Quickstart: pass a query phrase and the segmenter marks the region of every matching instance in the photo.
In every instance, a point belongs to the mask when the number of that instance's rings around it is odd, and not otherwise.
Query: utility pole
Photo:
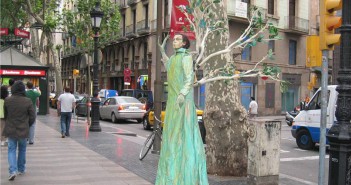
[[[162,85],[163,85],[161,79],[161,54],[159,50],[158,49],[158,43],[161,38],[162,40],[162,0],[157,0],[157,26],[156,43],[155,41],[156,49],[156,78],[154,82],[155,92],[155,96],[154,94],[155,99],[154,104],[155,109],[155,113],[154,116],[158,119],[154,119],[155,123],[153,128],[154,130],[159,127],[161,125],[159,121],[162,118],[160,117],[161,113]],[[157,154],[161,153],[160,152],[161,142],[159,137],[155,137],[155,141],[153,145],[153,148],[152,153]]]

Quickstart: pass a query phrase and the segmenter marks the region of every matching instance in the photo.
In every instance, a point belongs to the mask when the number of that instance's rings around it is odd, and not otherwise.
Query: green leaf
[[[204,19],[202,19],[201,18],[199,27],[201,28],[205,28],[206,27],[206,23]]]
[[[213,3],[220,3],[220,0],[214,0]]]

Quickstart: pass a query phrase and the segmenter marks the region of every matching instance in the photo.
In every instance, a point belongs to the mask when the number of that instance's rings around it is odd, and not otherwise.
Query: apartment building
[[[310,17],[310,8],[311,4],[309,0],[227,0],[227,12],[229,20],[229,25],[230,41],[234,41],[248,25],[249,7],[254,5],[263,10],[265,20],[273,23],[279,27],[279,33],[283,39],[266,43],[261,43],[252,48],[245,48],[241,54],[233,56],[237,62],[238,70],[245,70],[252,69],[255,64],[271,49],[275,52],[275,61],[266,61],[266,63],[279,66],[282,71],[281,78],[291,83],[287,92],[281,94],[279,83],[271,80],[264,80],[260,78],[246,78],[241,81],[241,102],[247,109],[249,102],[250,95],[256,97],[259,105],[259,115],[278,115],[288,110],[292,110],[298,103],[308,95],[307,83],[310,79],[310,70],[305,67],[306,49],[306,37],[309,33],[311,29],[309,21]],[[99,84],[100,88],[116,89],[120,91],[125,88],[139,88],[140,84],[139,77],[147,77],[147,88],[153,90],[153,83],[155,76],[156,52],[158,52],[156,45],[156,0],[115,0],[114,2],[119,4],[120,11],[122,16],[119,39],[112,41],[101,50],[102,59],[100,65]],[[66,85],[72,85],[72,70],[79,67],[84,77],[85,73],[87,65],[81,65],[82,61],[93,61],[82,55],[72,54],[68,54],[62,59],[63,74],[63,78],[67,79]],[[163,27],[165,33],[169,31],[171,1],[164,0],[162,17]],[[195,90],[196,103],[202,107],[204,106],[204,85]],[[131,77],[133,78],[129,86],[125,85],[123,71],[126,67],[130,68],[132,72]],[[166,47],[167,53],[171,54],[173,50],[169,41]],[[164,69],[162,69],[162,81],[167,82],[166,74]],[[77,90],[83,92],[85,91],[83,85],[78,85]],[[87,83],[83,77],[82,84]],[[202,78],[200,73],[198,78]],[[166,96],[166,88],[164,88],[165,94]]]

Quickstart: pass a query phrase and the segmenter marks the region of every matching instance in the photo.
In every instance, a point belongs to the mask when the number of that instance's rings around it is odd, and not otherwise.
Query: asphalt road
[[[310,151],[302,150],[297,147],[296,143],[295,138],[293,138],[290,131],[290,127],[282,119],[281,139],[280,162],[280,175],[289,178],[299,181],[302,184],[318,184],[319,162],[319,155],[318,146],[316,146],[314,150]],[[142,140],[146,138],[151,132],[143,129],[142,124],[137,123],[134,121],[126,121],[123,123],[114,124],[107,120],[100,122],[105,126],[117,128],[131,132],[136,133],[139,138],[135,140]],[[328,180],[328,165],[329,157],[327,151],[327,155],[325,161],[325,182],[329,181]],[[141,141],[137,143],[142,143]]]
[[[319,155],[318,146],[316,146],[314,150],[308,151],[299,149],[296,144],[295,138],[293,138],[290,131],[291,127],[286,124],[284,120],[280,120],[282,121],[281,133],[280,164],[280,176],[300,182],[303,184],[318,184],[319,162]],[[142,124],[132,120],[128,121],[124,121],[120,123],[113,123],[109,120],[104,120],[99,123],[105,127],[117,128],[121,130],[120,131],[128,133],[133,133],[137,135],[137,137],[125,137],[125,139],[129,140],[135,143],[142,145],[146,138],[151,132],[150,130],[143,130]],[[325,159],[325,181],[327,184],[328,178],[328,167],[329,157],[327,151],[327,155]]]

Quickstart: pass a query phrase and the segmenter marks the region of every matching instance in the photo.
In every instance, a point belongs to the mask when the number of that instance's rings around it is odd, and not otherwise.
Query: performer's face
[[[180,48],[186,44],[183,42],[183,38],[182,35],[175,35],[173,41],[173,47],[176,49]]]

